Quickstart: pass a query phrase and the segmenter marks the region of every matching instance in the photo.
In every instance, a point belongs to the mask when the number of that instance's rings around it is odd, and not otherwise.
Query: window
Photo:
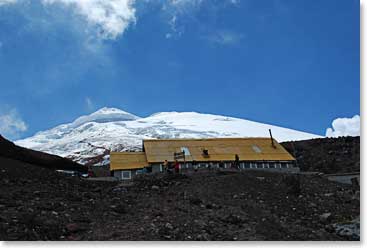
[[[191,154],[188,148],[186,147],[181,147],[181,152],[184,152],[185,156],[191,156]]]
[[[281,163],[281,168],[287,168],[287,164],[285,163]]]
[[[270,168],[276,168],[274,163],[270,163]]]
[[[262,152],[260,148],[261,147],[259,147],[256,145],[252,145],[252,149],[255,151],[253,152],[260,153]]]
[[[131,171],[122,171],[121,174],[121,178],[124,179],[131,179]]]
[[[245,165],[245,168],[250,168],[250,163],[245,163],[244,167]]]

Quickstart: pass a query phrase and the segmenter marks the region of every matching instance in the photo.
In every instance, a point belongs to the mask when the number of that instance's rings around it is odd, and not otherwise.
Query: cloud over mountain
[[[0,109],[0,134],[3,135],[8,138],[17,138],[20,133],[25,131],[27,130],[27,126],[25,122],[22,119],[16,109],[12,108],[13,109],[3,110]]]
[[[135,12],[136,11],[133,5],[135,1],[133,0],[43,0],[44,5],[57,4],[61,4],[72,8],[78,14],[82,16],[87,20],[89,24],[97,26],[99,30],[99,34],[102,38],[109,39],[114,39],[120,35],[122,35],[129,25],[130,25],[136,21]]]
[[[40,2],[43,7],[54,7],[54,10],[69,12],[78,16],[84,21],[86,21],[87,25],[82,32],[85,32],[87,29],[103,40],[114,40],[123,35],[129,27],[137,22],[137,12],[141,11],[144,9],[150,9],[146,6],[158,5],[161,13],[156,13],[162,16],[170,28],[172,32],[167,34],[169,37],[175,34],[180,36],[183,32],[185,24],[182,20],[188,18],[192,18],[202,7],[225,6],[229,4],[234,6],[238,4],[238,1],[228,0],[221,2],[214,2],[207,0],[146,0],[142,1],[130,0],[40,0],[36,1],[16,0],[0,0],[0,6],[14,4],[23,4],[27,5]],[[221,42],[231,42],[234,40],[233,35],[225,34],[219,34],[219,38]]]
[[[353,116],[355,117],[349,118],[339,118],[335,119],[332,123],[332,128],[327,128],[326,132],[326,136],[330,137],[349,136],[360,136],[360,116],[358,115]]]

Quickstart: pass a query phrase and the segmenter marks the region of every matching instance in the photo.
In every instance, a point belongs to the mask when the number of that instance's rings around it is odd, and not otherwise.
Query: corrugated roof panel
[[[143,168],[148,165],[148,163],[146,159],[146,156],[144,152],[111,152],[110,155],[110,170],[114,170],[135,169],[139,169]]]
[[[187,147],[192,155],[190,156],[186,156],[186,161],[190,161],[194,160],[199,161],[226,161],[235,159],[235,154],[238,154],[240,160],[247,161],[271,160],[272,161],[285,161],[296,160],[274,139],[274,144],[275,148],[272,146],[270,138],[218,138],[216,139],[178,139],[156,140],[144,140],[144,146],[146,153],[147,161],[150,163],[155,163],[162,162],[167,159],[169,161],[174,161],[174,153],[181,151],[181,147]],[[209,156],[207,157],[203,156],[203,149],[208,150]],[[255,150],[254,150],[253,146],[260,148]]]

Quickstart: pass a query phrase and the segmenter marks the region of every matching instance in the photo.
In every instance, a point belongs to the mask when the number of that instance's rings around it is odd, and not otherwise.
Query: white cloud
[[[229,0],[230,3],[234,5],[236,5],[240,4],[240,0]]]
[[[104,39],[115,39],[119,36],[122,35],[131,24],[136,22],[136,15],[135,17],[136,10],[134,6],[135,0],[38,0],[45,6],[57,5],[69,8],[75,13],[84,18],[93,29],[97,28],[98,32],[98,36]],[[0,6],[8,4],[23,3],[26,1],[18,0],[0,0]],[[27,2],[31,4],[34,0]]]
[[[1,112],[0,113],[0,134],[6,137],[11,138],[17,138],[20,133],[25,131],[27,130],[27,126],[25,122],[22,119],[16,110],[17,109],[9,109],[9,110]]]
[[[68,11],[79,16],[88,23],[88,27],[84,27],[79,31],[94,35],[97,31],[97,37],[105,40],[109,39],[113,40],[122,35],[129,27],[137,22],[137,8],[143,8],[147,5],[157,4],[161,6],[161,11],[163,14],[163,18],[168,18],[167,21],[171,31],[166,34],[166,38],[172,38],[181,36],[184,32],[186,27],[188,27],[188,20],[195,21],[200,25],[200,21],[195,19],[197,14],[203,7],[207,11],[217,11],[217,9],[224,8],[228,5],[234,6],[239,5],[240,0],[211,1],[212,0],[121,0],[38,0],[46,7],[56,6]],[[219,34],[216,40],[224,44],[234,43],[238,41],[238,37],[232,36],[228,34]],[[0,0],[0,6],[12,3],[23,3],[32,4],[35,0]]]
[[[169,5],[175,8],[177,9],[175,10],[182,12],[191,11],[193,7],[194,8],[195,8],[199,6],[203,3],[204,0],[168,0],[167,3]]]
[[[239,33],[233,31],[227,30],[220,30],[216,32],[205,37],[209,40],[209,41],[217,44],[224,45],[231,45],[238,44],[241,40],[243,37],[243,35]]]
[[[0,6],[8,4],[10,4],[14,3],[18,0],[0,0]]]
[[[204,10],[211,15],[215,15],[218,10],[227,8],[229,6],[239,7],[240,0],[223,0],[219,1],[203,0],[163,0],[163,4],[162,11],[169,15],[168,22],[169,27],[170,25],[171,32],[166,34],[166,38],[170,38],[177,37],[181,36],[189,26],[186,21],[189,20],[196,22],[198,25],[203,26],[206,30],[205,24],[196,18],[199,11]],[[211,36],[212,40],[213,41],[220,44],[232,44],[237,43],[241,40],[241,35],[233,32],[225,31],[221,31]],[[157,0],[149,0],[153,2]]]
[[[104,39],[115,39],[119,36],[122,35],[129,26],[131,24],[136,22],[136,18],[135,14],[136,10],[133,5],[134,5],[135,0],[42,0],[43,4],[47,6],[53,4],[61,4],[74,9],[76,13],[82,16],[87,20],[90,25],[95,26],[99,29],[99,36]]]
[[[191,17],[201,8],[202,2],[205,0],[164,0],[161,11],[169,16],[167,22],[170,28],[170,32],[166,34],[166,38],[170,38],[177,37],[181,36],[184,32],[184,25],[181,21],[186,18]]]
[[[94,110],[95,107],[93,102],[90,97],[86,97],[85,100],[85,101],[88,111],[90,111]]]
[[[332,123],[332,128],[327,128],[326,132],[326,136],[329,137],[350,136],[360,136],[360,116],[358,115],[353,116],[355,117],[349,118],[339,118],[335,119]]]

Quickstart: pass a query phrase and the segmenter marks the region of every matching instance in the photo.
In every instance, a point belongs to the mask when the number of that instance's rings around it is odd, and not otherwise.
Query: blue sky
[[[334,119],[341,117],[350,118],[360,113],[360,64],[359,37],[360,3],[356,0],[324,0],[318,1],[296,0],[136,0],[91,0],[87,1],[67,0],[0,0],[0,133],[12,139],[27,137],[37,132],[71,121],[81,115],[90,113],[104,106],[116,107],[143,117],[160,111],[193,111],[238,117],[323,135]]]

